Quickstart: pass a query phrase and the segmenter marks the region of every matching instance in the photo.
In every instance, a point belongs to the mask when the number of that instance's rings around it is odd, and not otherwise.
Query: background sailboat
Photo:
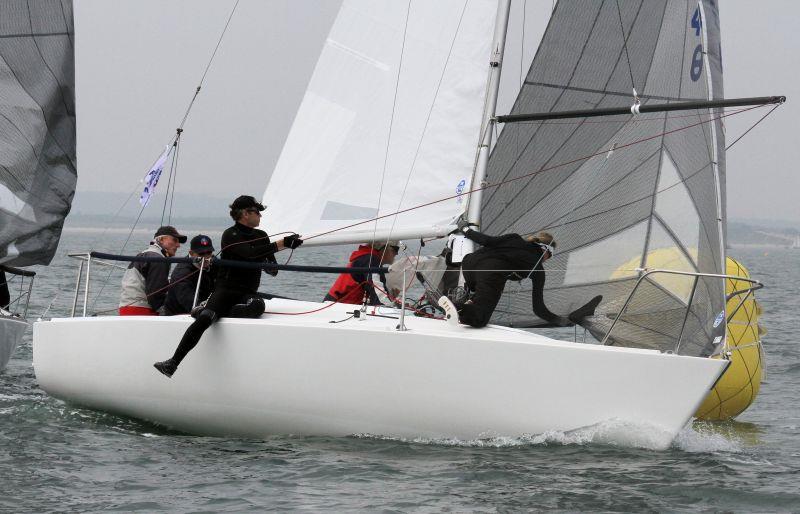
[[[0,265],[25,266],[50,263],[56,251],[65,217],[69,211],[76,184],[76,150],[74,76],[73,18],[71,1],[52,0],[35,2],[11,1],[0,4]],[[0,316],[0,368],[4,368],[8,358],[18,344],[24,331],[17,328],[21,320],[3,312]],[[27,306],[25,295],[15,306]],[[23,314],[24,307],[16,313]]]

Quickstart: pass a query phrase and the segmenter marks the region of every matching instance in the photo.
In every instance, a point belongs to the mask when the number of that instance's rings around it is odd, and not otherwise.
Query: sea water
[[[261,440],[197,437],[174,432],[145,422],[89,410],[54,399],[39,388],[32,368],[30,332],[0,377],[0,509],[7,511],[170,511],[197,512],[285,510],[496,511],[537,510],[586,511],[800,511],[800,349],[797,344],[800,283],[800,251],[777,248],[730,249],[729,254],[744,263],[767,286],[756,295],[764,310],[767,376],[757,400],[737,421],[722,424],[696,423],[687,425],[667,451],[652,450],[646,428],[614,423],[568,433],[553,432],[518,439],[488,435],[478,440],[399,440],[364,434],[345,438],[276,436]],[[66,229],[56,258],[48,268],[38,267],[30,316],[66,316],[72,305],[77,263],[65,254],[89,249],[118,252],[128,235],[127,231]],[[264,275],[262,290],[304,299],[321,299],[334,277],[281,272],[275,279]],[[115,308],[120,274],[97,269],[92,274],[90,311]],[[351,249],[344,248],[297,250],[290,263],[344,264]],[[135,231],[124,253],[134,253],[147,244],[147,233]],[[208,232],[218,244],[219,231]]]

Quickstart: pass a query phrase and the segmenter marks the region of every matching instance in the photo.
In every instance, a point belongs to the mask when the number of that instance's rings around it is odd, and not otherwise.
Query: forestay
[[[484,102],[492,35],[497,6],[492,0],[393,1],[345,0],[327,39],[281,155],[263,198],[268,207],[262,227],[272,232],[295,231],[307,237],[450,196],[469,190],[474,164]],[[357,242],[380,238],[432,235],[463,212],[467,198],[459,197],[378,221],[362,224],[315,241]]]
[[[551,310],[565,314],[600,293],[605,299],[586,325],[597,338],[605,335],[639,276],[638,266],[722,274],[725,255],[723,230],[724,210],[724,137],[718,112],[703,111],[511,124],[505,126],[490,158],[488,182],[497,183],[542,170],[531,177],[487,190],[482,205],[482,231],[492,234],[546,230],[554,234],[559,246],[556,256],[548,261],[545,299]],[[723,97],[718,10],[714,1],[672,0],[574,0],[558,2],[511,113],[547,112],[632,105],[634,86],[643,103]],[[715,321],[724,308],[724,287],[721,279],[701,279],[692,295],[693,277],[654,275],[645,279],[611,335],[610,343],[673,350],[680,335],[682,354],[708,355],[714,352],[726,325]],[[530,281],[508,286],[492,321],[528,327],[540,321],[531,313]],[[619,147],[645,138],[652,139],[623,148]]]
[[[73,20],[71,0],[44,0],[32,2],[23,0],[8,0],[0,3],[0,263],[18,266],[49,263],[55,253],[64,220],[74,194],[77,175],[76,171]]]

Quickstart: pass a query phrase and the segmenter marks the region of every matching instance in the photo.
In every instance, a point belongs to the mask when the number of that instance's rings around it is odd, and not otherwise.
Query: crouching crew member
[[[257,318],[265,311],[265,303],[257,295],[262,269],[226,267],[221,266],[216,271],[214,288],[204,308],[197,313],[195,321],[188,327],[172,358],[153,364],[157,370],[168,377],[172,376],[181,362],[196,345],[204,332],[221,317]],[[274,253],[286,247],[294,249],[300,246],[303,242],[297,234],[292,234],[276,242],[271,242],[266,232],[256,229],[261,220],[261,212],[266,208],[251,196],[238,196],[230,206],[230,216],[236,223],[224,231],[221,240],[221,259],[254,263],[276,263]],[[278,272],[263,270],[274,276]]]
[[[487,325],[496,307],[504,289],[506,280],[520,281],[529,277],[532,281],[532,307],[534,314],[552,326],[569,326],[579,322],[582,318],[593,314],[595,309],[603,297],[599,295],[565,317],[554,314],[545,306],[543,298],[545,275],[543,264],[554,254],[556,243],[550,233],[543,232],[523,237],[517,234],[507,234],[495,237],[489,236],[472,229],[468,225],[460,227],[466,237],[483,247],[465,257],[462,262],[462,271],[466,286],[471,296],[458,311],[459,322],[475,327],[483,327]],[[439,301],[446,311],[451,310],[454,306],[445,296]]]
[[[119,307],[119,315],[158,315],[166,299],[169,280],[170,262],[131,262],[123,276]],[[136,256],[141,257],[173,257],[182,243],[186,243],[187,237],[180,234],[173,226],[162,226],[157,230],[149,247]]]
[[[376,293],[372,278],[365,273],[352,272],[340,274],[324,298],[325,301],[335,301],[348,304],[362,304],[366,298],[367,305],[382,305]],[[400,244],[397,240],[385,242],[361,245],[351,254],[347,268],[366,268],[392,264],[400,249]],[[382,272],[379,277],[386,291],[386,276]]]
[[[190,313],[193,307],[196,293],[198,304],[206,300],[209,296],[213,289],[213,274],[211,269],[211,260],[214,250],[211,238],[205,235],[197,235],[190,242],[189,257],[194,258],[192,263],[180,263],[174,269],[170,278],[170,285],[164,305],[164,314],[169,316]],[[198,279],[200,282],[198,291]]]

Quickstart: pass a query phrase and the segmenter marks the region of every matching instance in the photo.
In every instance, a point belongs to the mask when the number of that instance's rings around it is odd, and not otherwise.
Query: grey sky
[[[131,192],[175,132],[235,0],[76,0],[77,82],[79,191]],[[248,192],[260,197],[278,157],[322,45],[340,4],[338,0],[241,0],[237,10],[185,128],[181,149],[178,182],[180,191],[225,196]],[[790,100],[728,153],[728,213],[731,218],[776,218],[800,221],[800,178],[796,164],[800,159],[796,123],[800,110],[800,76],[796,62],[800,46],[796,24],[800,16],[800,3],[788,0],[770,0],[756,4],[749,0],[721,0],[721,9],[725,97],[786,95]],[[544,26],[532,13],[552,0],[528,0],[525,58],[529,61],[536,46],[529,43]],[[513,59],[506,59],[504,81],[518,80],[521,33],[512,29],[507,39]],[[764,112],[728,118],[727,139],[730,143]],[[520,14],[524,0],[512,2],[512,16]],[[510,99],[501,100],[498,113],[510,108]]]

